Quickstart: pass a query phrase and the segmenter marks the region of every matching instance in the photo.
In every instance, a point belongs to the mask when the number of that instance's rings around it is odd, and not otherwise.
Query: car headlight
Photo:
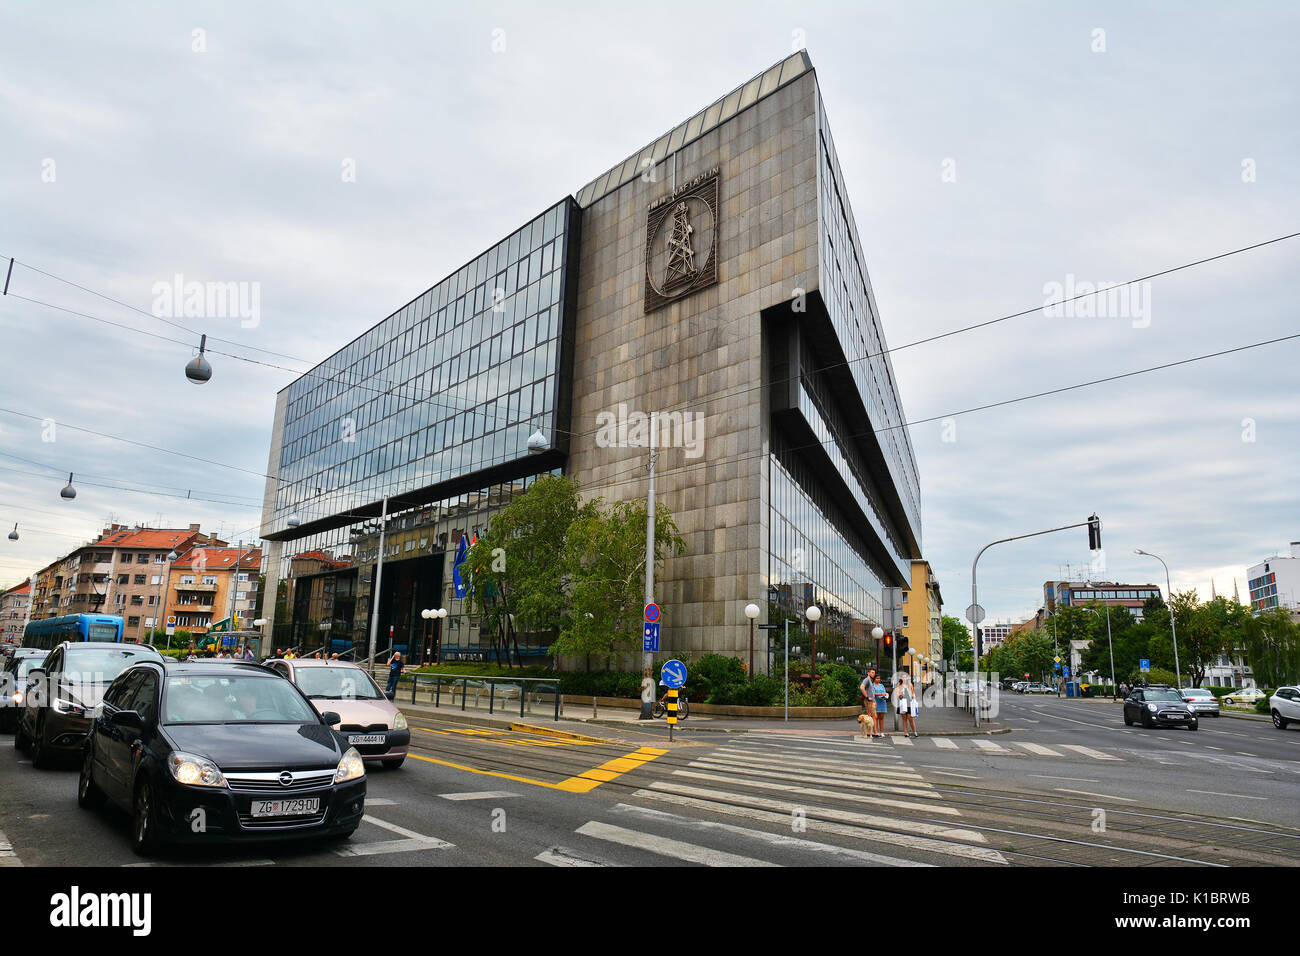
[[[1147,706],[1148,710],[1152,712],[1156,712],[1158,708],[1155,703],[1148,703]]]
[[[179,783],[192,786],[223,787],[227,785],[221,770],[210,760],[203,757],[181,752],[174,752],[169,759],[169,769],[174,779]]]
[[[12,697],[13,701],[16,706],[22,706],[24,699],[24,694],[20,691],[16,691]]]
[[[408,723],[403,714],[399,711],[395,717],[393,726],[395,730],[402,731],[408,729]]]
[[[365,775],[364,763],[358,751],[350,747],[344,754],[337,767],[334,779],[335,784],[361,778]]]
[[[87,708],[68,700],[56,697],[54,701],[54,710],[59,713],[83,717],[88,715]]]

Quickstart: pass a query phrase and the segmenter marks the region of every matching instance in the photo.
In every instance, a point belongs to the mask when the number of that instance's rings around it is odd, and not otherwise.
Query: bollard
[[[592,704],[593,705],[592,720],[597,719],[598,715],[597,706],[597,699],[595,695],[593,695]]]
[[[677,689],[668,689],[667,717],[666,721],[669,727],[669,741],[672,742],[674,738],[674,729],[677,722],[677,711],[678,707],[677,703],[678,693]]]

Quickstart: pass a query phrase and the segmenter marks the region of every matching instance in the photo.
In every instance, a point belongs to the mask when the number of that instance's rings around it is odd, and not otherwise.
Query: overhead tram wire
[[[927,342],[981,328],[1040,311],[1044,308],[1062,304],[1105,292],[1127,285],[1180,271],[1220,259],[1239,254],[1300,236],[1300,233],[1293,233],[1218,254],[1214,256],[1204,258],[1156,272],[1102,289],[1089,293],[1080,293],[1075,296],[1038,306],[1032,309],[1026,310],[983,322],[953,330],[903,345],[862,356],[852,360],[827,366],[815,371],[823,371],[835,368],[844,367],[855,363],[884,355],[893,351],[897,351]],[[65,427],[95,435],[120,441],[168,453],[243,472],[248,474],[280,481],[284,480],[277,477],[263,473],[259,473],[196,456],[142,443],[78,426],[65,424]],[[20,299],[71,313],[132,331],[173,342],[164,336],[116,323],[83,313],[24,297],[16,296]],[[1285,340],[1292,337],[1288,336],[1283,338],[1241,347],[1237,349],[1232,349],[1222,353],[1214,353],[1162,366],[1158,366],[1129,373],[1116,377],[1120,378],[1142,373],[1192,361],[1197,361],[1234,351],[1238,351]],[[1028,398],[1045,396],[1059,391],[1085,387],[1112,379],[1100,379],[1093,382],[1082,383],[1062,389],[1049,391],[1036,396],[1027,396],[973,409],[956,412],[941,417],[950,417],[999,405],[1023,401]],[[796,377],[792,376],[783,380],[771,382],[766,386],[762,385],[744,387],[737,390],[710,397],[708,401],[714,401],[723,398],[737,395],[793,380]],[[225,353],[218,353],[243,361],[264,365],[297,374],[295,370],[285,368],[268,363],[264,363],[241,356]],[[897,428],[908,427],[909,424],[918,424],[922,422],[912,423],[903,422],[897,425],[888,426],[868,434],[878,433],[893,430]],[[35,420],[41,420],[35,416],[9,409],[0,407],[0,412],[4,412]],[[584,437],[599,432],[598,428],[585,432],[565,432],[574,437]],[[643,467],[639,462],[635,467],[626,471],[617,473],[612,477],[616,478],[623,474],[629,474],[633,471],[638,471]],[[618,482],[608,483],[597,487],[612,487],[628,482]],[[713,463],[711,462],[703,462],[683,467],[690,468]],[[452,410],[460,412],[466,410],[453,408],[450,406],[445,406]],[[375,390],[387,394],[390,390]],[[678,408],[688,408],[689,404],[684,404]],[[179,342],[175,344],[188,345],[188,343]],[[671,473],[674,469],[669,469],[665,474]],[[127,306],[136,311],[140,310]],[[863,437],[859,435],[849,437]],[[15,295],[12,291],[9,295]],[[664,414],[663,411],[656,414]],[[423,399],[424,402],[430,399]]]
[[[1033,314],[1045,309],[1101,294],[1116,289],[1172,274],[1299,237],[1300,232],[1294,232],[1153,272],[1100,289],[1045,303],[1028,309],[954,329],[813,370],[814,373],[842,368],[907,349]],[[14,259],[16,264],[151,318],[156,318],[196,336],[198,331],[170,321],[64,278]],[[191,348],[193,343],[180,342],[73,310],[20,296],[15,296],[25,301],[65,311],[132,331],[150,335]],[[304,372],[234,354],[208,349],[214,354],[287,372],[303,377],[322,378],[310,371]],[[710,402],[745,394],[759,389],[789,382],[798,376],[792,376],[782,380],[773,380],[764,385],[748,386],[709,397]],[[214,337],[213,341],[220,341],[305,364],[305,360],[277,352]],[[458,413],[464,413],[472,410],[443,404],[431,398],[400,395],[411,401],[431,404]],[[361,388],[383,394],[391,394],[400,385],[391,382],[388,389],[378,389],[358,383],[351,383],[352,387]],[[560,429],[555,430],[573,437],[587,437],[600,431],[598,427],[588,431],[577,432]],[[688,402],[659,413],[688,409]],[[313,367],[331,368],[322,362]],[[496,416],[488,416],[494,421],[500,421]],[[325,381],[338,381],[331,376]],[[540,416],[533,416],[530,423]]]
[[[173,498],[180,500],[209,503],[250,510],[259,506],[254,503],[162,492],[152,489],[133,488],[128,486],[85,480],[78,474],[77,482],[78,486],[116,490],[156,497]],[[0,465],[0,470],[30,477],[44,479],[48,476],[11,467],[7,465]]]
[[[133,482],[145,488],[158,488],[173,491],[185,490],[187,498],[192,495],[198,500],[204,500],[197,496],[224,494],[220,492],[212,492],[180,486],[157,485],[147,482]],[[10,458],[28,464],[43,468],[62,474],[70,469],[29,459],[7,452],[0,451],[0,457]],[[96,478],[106,481],[124,481],[129,480],[111,476],[94,474],[78,470],[76,474],[81,478]],[[249,505],[261,505],[262,496],[250,496],[230,495],[231,498],[246,498]]]
[[[1029,394],[902,423],[842,436],[846,440],[878,435],[902,428],[910,427],[1024,402],[1203,361],[1214,358],[1299,339],[1300,331],[1288,335],[1213,352]],[[770,451],[703,461],[676,467],[656,470],[656,478],[686,473],[696,468],[735,463],[769,457]],[[598,492],[644,481],[644,477],[626,478],[621,477],[645,469],[645,461],[637,460],[631,467],[614,473],[610,478],[596,484],[579,486],[582,492]],[[789,451],[799,451],[822,446],[840,440],[833,438],[825,442],[815,442],[789,447]],[[358,515],[350,511],[343,511],[336,516],[363,518],[374,521],[377,515]]]

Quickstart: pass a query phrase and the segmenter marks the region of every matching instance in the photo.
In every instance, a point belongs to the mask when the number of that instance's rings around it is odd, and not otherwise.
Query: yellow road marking
[[[571,793],[587,793],[604,783],[614,779],[668,752],[663,749],[644,747],[622,757],[616,758],[577,776],[553,783],[501,772],[485,770],[408,752],[408,757],[464,771]]]
[[[485,736],[484,743],[521,746],[544,746],[548,747],[572,745],[577,746],[593,746],[608,745],[611,741],[590,742],[582,740],[560,739],[539,740],[530,738],[496,736],[506,734],[506,731],[489,731],[487,736],[482,732],[471,732],[463,730],[444,730],[415,726],[410,729],[449,737],[455,734],[465,736]]]

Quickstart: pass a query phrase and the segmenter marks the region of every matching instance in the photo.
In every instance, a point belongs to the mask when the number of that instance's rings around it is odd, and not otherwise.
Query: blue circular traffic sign
[[[660,613],[660,609],[658,605],[654,603],[650,603],[645,606],[644,613],[644,618],[647,623],[655,623],[659,621]]]
[[[664,663],[661,670],[661,682],[670,689],[679,689],[685,684],[687,677],[687,669],[684,663],[674,658]]]

